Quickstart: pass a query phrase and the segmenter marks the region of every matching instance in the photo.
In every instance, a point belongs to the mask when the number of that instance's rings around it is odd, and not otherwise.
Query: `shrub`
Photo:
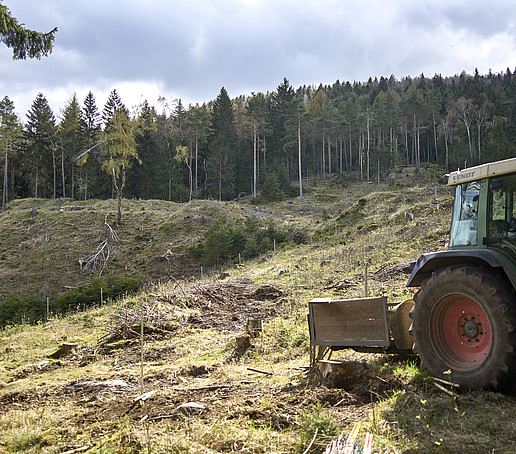
[[[83,309],[96,303],[100,303],[101,289],[102,291],[103,299],[113,299],[121,295],[132,292],[138,288],[140,283],[138,279],[133,277],[118,275],[120,276],[99,277],[93,278],[89,284],[78,287],[56,297],[52,308],[59,313],[63,313],[80,307]]]
[[[261,194],[264,199],[269,202],[282,200],[285,196],[284,192],[282,191],[278,177],[275,172],[270,172],[266,174],[264,185],[262,189]]]
[[[26,322],[29,323],[34,323],[39,320],[44,320],[46,313],[46,300],[36,297],[25,298],[23,299],[16,295],[10,295],[6,300],[0,303],[0,326],[4,327],[9,324],[13,325]]]
[[[209,228],[205,233],[205,240],[193,246],[188,249],[189,253],[194,257],[201,260],[203,264],[221,266],[229,262],[236,262],[239,255],[246,259],[250,259],[273,249],[275,240],[277,246],[284,244],[287,240],[287,234],[276,227],[272,221],[268,221],[265,228],[260,228],[260,224],[257,219],[249,217],[245,223],[245,227],[226,223],[224,219],[220,219]]]
[[[104,299],[113,299],[119,296],[136,290],[139,286],[139,280],[133,277],[125,276],[112,276],[110,277],[101,277],[93,278],[89,284],[81,286],[54,297],[50,304],[50,309],[53,313],[62,314],[78,308],[84,309],[100,302],[101,288]],[[35,323],[46,319],[46,299],[36,297],[22,298],[17,295],[10,295],[6,300],[0,303],[0,327],[4,327],[9,324],[17,324],[25,322],[30,323]]]

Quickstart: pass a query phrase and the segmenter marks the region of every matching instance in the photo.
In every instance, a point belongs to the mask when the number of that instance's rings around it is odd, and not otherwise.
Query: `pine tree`
[[[103,109],[102,116],[102,121],[104,125],[104,129],[109,129],[111,120],[114,116],[117,110],[123,111],[128,117],[129,112],[123,103],[116,89],[113,89],[110,93]]]
[[[235,177],[236,145],[236,131],[234,121],[233,106],[226,90],[223,86],[213,106],[213,113],[212,118],[213,132],[210,142],[210,155],[208,156],[207,169],[209,179],[208,184],[209,191],[213,194],[216,194],[219,200],[226,200],[235,197]]]
[[[84,139],[85,124],[80,107],[75,94],[66,106],[63,112],[63,118],[59,126],[58,135],[61,141],[61,160],[62,188],[63,198],[66,198],[65,169],[65,160],[69,163],[79,150],[83,148],[85,140]],[[72,161],[70,170],[71,178],[71,197],[74,198],[74,166]]]
[[[39,59],[47,55],[52,52],[53,44],[57,27],[47,33],[42,33],[25,28],[23,24],[19,24],[16,18],[12,16],[8,8],[4,5],[0,3],[0,42],[2,42],[9,48],[13,48],[13,59],[18,60],[18,59],[35,58]]]
[[[90,147],[94,145],[98,140],[101,130],[100,122],[101,118],[96,103],[95,97],[91,91],[89,91],[83,103],[82,114],[84,131],[83,135],[86,145]],[[93,157],[89,160],[89,153],[85,153],[77,163],[81,170],[81,175],[79,176],[80,192],[84,192],[84,200],[87,200],[92,190],[91,186],[93,181],[98,180],[101,173],[99,161]]]
[[[53,180],[53,187],[52,196],[56,197],[56,165],[55,161],[56,145],[55,138],[56,128],[54,115],[46,99],[42,93],[39,93],[33,103],[27,116],[26,131],[26,137],[33,168],[34,197],[39,197],[40,193],[39,189],[41,184],[44,194],[48,194],[49,184]],[[49,177],[53,173],[53,178]]]
[[[278,86],[273,96],[271,112],[273,133],[271,140],[271,144],[273,164],[272,168],[278,173],[281,167],[285,168],[289,173],[291,169],[296,168],[295,161],[297,146],[297,107],[294,101],[295,93],[288,79],[284,78],[282,83]]]
[[[158,193],[159,181],[163,179],[163,172],[166,171],[166,158],[161,151],[156,142],[158,126],[157,123],[157,114],[154,108],[145,100],[139,108],[138,118],[139,126],[139,132],[136,136],[136,145],[139,159],[141,160],[141,165],[133,167],[127,172],[128,186],[128,191],[134,196],[146,199],[159,197]]]

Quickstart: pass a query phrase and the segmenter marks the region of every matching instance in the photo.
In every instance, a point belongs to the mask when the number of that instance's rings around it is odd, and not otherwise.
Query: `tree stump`
[[[56,359],[67,355],[71,353],[71,352],[75,352],[78,348],[78,344],[74,343],[63,343],[59,349],[57,351],[50,355],[51,358]]]
[[[262,320],[254,319],[248,319],[247,322],[246,327],[246,331],[249,335],[250,337],[255,338],[260,336],[263,330],[263,324]]]
[[[322,381],[326,386],[338,388],[342,388],[346,390],[350,390],[359,382],[365,378],[363,371],[361,366],[354,363],[349,362],[326,360],[321,360],[318,364]]]
[[[238,348],[245,349],[251,347],[251,345],[250,336],[246,334],[247,335],[240,335],[236,336],[235,341],[236,339],[236,344]]]

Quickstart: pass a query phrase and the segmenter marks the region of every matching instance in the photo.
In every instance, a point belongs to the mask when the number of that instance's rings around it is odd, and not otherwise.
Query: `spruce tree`
[[[71,182],[70,186],[71,192],[71,197],[74,198],[74,169],[72,159],[76,154],[79,151],[83,148],[85,140],[84,139],[85,123],[83,119],[81,110],[75,94],[65,107],[63,114],[63,118],[59,126],[59,130],[58,134],[61,142],[61,160],[62,190],[63,198],[66,198],[66,188],[65,177],[66,173],[65,164],[72,162],[70,169]]]
[[[47,100],[42,93],[39,93],[33,102],[30,110],[27,116],[27,121],[25,129],[28,149],[32,165],[32,177],[34,186],[34,197],[44,196],[50,193],[55,197],[56,193],[56,165],[55,158],[56,148],[55,135],[56,131],[55,118]],[[53,181],[53,190],[50,192],[50,185]],[[40,187],[44,188],[41,195]]]
[[[219,200],[226,200],[235,197],[235,168],[237,144],[236,128],[234,122],[233,106],[226,90],[223,86],[214,104],[212,118],[213,132],[209,145],[210,153],[207,164],[208,180],[208,188],[211,194],[216,195]]]
[[[47,55],[52,52],[53,44],[57,27],[47,33],[43,33],[28,29],[24,25],[19,23],[16,18],[12,16],[8,8],[4,5],[0,3],[0,42],[2,42],[9,48],[13,49],[13,60],[32,58],[40,58]]]
[[[96,155],[90,156],[90,153],[86,153],[76,162],[80,169],[78,179],[80,186],[80,191],[83,195],[85,201],[92,195],[100,195],[101,193],[94,183],[99,181],[102,177],[99,160],[96,159]],[[86,147],[92,147],[98,141],[101,130],[100,121],[101,123],[101,117],[97,107],[95,97],[91,91],[89,91],[83,103],[82,113],[83,123],[83,135]]]
[[[113,89],[110,93],[103,109],[102,116],[102,121],[104,125],[104,129],[108,129],[110,126],[110,120],[115,116],[115,111],[119,110],[124,112],[128,117],[129,112],[123,103],[117,90]]]

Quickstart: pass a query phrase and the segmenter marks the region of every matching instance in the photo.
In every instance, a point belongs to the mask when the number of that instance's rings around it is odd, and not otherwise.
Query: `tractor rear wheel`
[[[435,272],[431,277],[424,281],[419,292],[414,296],[415,304],[412,314],[413,320],[411,330],[414,340],[414,349],[420,357],[423,365],[435,377],[450,381],[469,389],[502,389],[511,386],[516,378],[516,322],[515,305],[516,299],[514,289],[495,273],[490,270],[469,266],[453,266]]]

